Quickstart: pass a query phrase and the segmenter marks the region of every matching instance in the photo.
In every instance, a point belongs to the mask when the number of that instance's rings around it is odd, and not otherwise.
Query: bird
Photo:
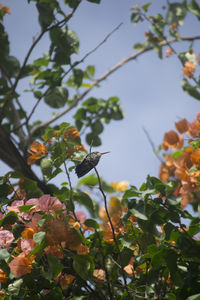
[[[89,154],[85,157],[81,163],[76,166],[75,171],[78,177],[79,178],[85,175],[86,174],[95,167],[98,163],[102,155],[109,153],[109,151],[107,152],[102,152],[104,153],[97,152],[93,152]]]

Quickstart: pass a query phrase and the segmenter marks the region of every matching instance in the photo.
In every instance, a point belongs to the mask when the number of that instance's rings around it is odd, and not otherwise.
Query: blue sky
[[[111,153],[103,157],[98,167],[99,173],[109,182],[127,180],[132,184],[138,186],[143,182],[148,174],[157,176],[160,162],[154,155],[151,147],[143,131],[143,126],[147,129],[155,145],[158,146],[162,141],[164,133],[174,128],[174,122],[184,117],[191,121],[195,118],[196,114],[199,110],[199,102],[183,92],[180,84],[183,77],[181,64],[175,56],[160,60],[155,52],[149,52],[140,57],[135,61],[130,62],[100,84],[100,87],[93,89],[88,96],[100,97],[106,99],[112,96],[119,96],[125,115],[124,121],[114,121],[110,124],[105,126],[105,130],[102,136],[102,146],[94,151],[111,151]],[[96,65],[96,79],[110,69],[123,58],[127,57],[136,52],[133,48],[134,43],[144,41],[144,32],[149,30],[147,24],[135,26],[130,22],[130,8],[135,5],[137,1],[125,0],[102,0],[100,5],[95,4],[85,1],[81,4],[77,12],[69,23],[69,28],[75,31],[80,39],[80,49],[79,58],[81,58],[103,40],[107,34],[123,21],[121,28],[114,33],[106,43],[87,59],[83,65]],[[32,3],[28,5],[26,0],[17,1],[8,0],[0,2],[10,7],[11,15],[5,17],[5,24],[8,31],[11,45],[11,54],[17,57],[22,62],[32,42],[34,36],[40,33],[40,28],[37,22],[37,12]],[[185,25],[181,30],[181,34],[185,36],[198,34],[198,26],[195,17],[187,17]],[[44,38],[33,52],[30,61],[39,57],[48,49],[48,38]],[[38,119],[45,120],[51,116],[52,111],[48,110],[47,105],[40,105],[36,112]],[[29,94],[24,94],[22,101],[27,109],[31,109],[33,103]],[[153,1],[152,12],[162,11],[161,7],[165,1]],[[72,113],[60,119],[58,123],[71,121]],[[57,176],[56,184],[66,181],[65,174]],[[28,88],[28,82],[24,81],[19,87],[18,92]],[[4,164],[0,163],[0,172],[2,176],[8,169]],[[185,52],[188,48],[186,42],[176,48]],[[195,45],[196,55],[200,46],[199,40]],[[77,180],[75,174],[71,174],[74,184]],[[139,0],[139,3],[147,3]]]

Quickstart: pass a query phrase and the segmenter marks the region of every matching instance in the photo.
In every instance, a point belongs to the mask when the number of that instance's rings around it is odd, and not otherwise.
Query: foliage
[[[76,12],[81,0],[65,0],[65,5],[56,0],[27,0],[36,6],[41,31],[34,40],[22,63],[15,57],[10,55],[9,39],[3,21],[10,12],[9,7],[0,5],[0,92],[0,135],[1,141],[0,158],[13,169],[0,178],[0,280],[1,284],[0,297],[4,299],[168,299],[200,299],[200,264],[199,253],[200,249],[199,200],[200,158],[200,114],[190,124],[185,118],[176,123],[176,128],[179,133],[189,135],[188,143],[184,142],[184,137],[173,130],[166,133],[162,145],[164,159],[160,171],[160,179],[149,176],[139,189],[125,181],[108,183],[101,178],[96,168],[95,173],[81,179],[76,186],[72,186],[70,175],[74,168],[85,158],[87,150],[81,140],[83,136],[90,149],[101,144],[101,134],[111,120],[119,121],[124,117],[119,98],[115,96],[106,99],[91,97],[86,98],[89,92],[115,71],[127,62],[148,51],[154,50],[158,53],[159,59],[163,57],[163,47],[167,46],[166,57],[176,55],[182,65],[182,89],[196,100],[200,99],[200,80],[199,73],[200,55],[194,53],[191,44],[185,51],[178,53],[172,44],[184,41],[195,42],[200,36],[182,37],[179,32],[187,14],[193,14],[199,21],[200,17],[200,7],[196,0],[173,2],[168,1],[162,13],[150,15],[152,3],[137,5],[131,9],[131,21],[134,25],[144,21],[150,28],[145,34],[145,42],[133,45],[137,52],[125,59],[102,76],[94,80],[95,66],[89,65],[83,69],[80,64],[110,36],[79,60],[79,39],[75,32],[69,28],[68,22]],[[32,95],[34,102],[32,108],[26,111],[21,102],[21,96],[18,92],[18,86],[22,79],[30,79],[30,87],[24,91]],[[60,109],[51,119],[32,122],[31,118],[42,101],[50,108],[55,110]],[[49,35],[50,42],[48,51],[30,63],[31,53],[45,35]],[[75,124],[65,123],[58,125],[51,124],[76,107],[73,118]],[[66,174],[68,181],[61,184],[61,188],[50,182],[62,171]],[[187,210],[182,208],[191,203],[198,216],[194,216]],[[34,163],[41,171],[43,180],[30,168]],[[91,5],[100,4],[100,0],[88,0]],[[165,153],[170,148],[175,152]],[[70,12],[66,15],[65,6]]]

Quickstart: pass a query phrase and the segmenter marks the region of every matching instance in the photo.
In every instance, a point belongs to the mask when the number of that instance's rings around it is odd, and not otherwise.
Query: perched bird
[[[78,177],[81,177],[85,175],[86,174],[97,165],[99,161],[101,156],[110,152],[99,153],[101,152],[93,152],[89,154],[88,154],[81,163],[76,166],[75,171]]]

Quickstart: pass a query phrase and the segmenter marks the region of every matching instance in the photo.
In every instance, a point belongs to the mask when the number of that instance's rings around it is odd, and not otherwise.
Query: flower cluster
[[[72,251],[81,256],[89,254],[89,249],[87,245],[83,244],[79,231],[86,218],[85,214],[82,212],[77,212],[75,216],[70,212],[67,211],[65,204],[61,203],[57,198],[49,195],[44,195],[39,198],[33,198],[25,201],[23,200],[16,200],[6,207],[6,211],[1,216],[0,244],[1,250],[5,249],[8,257],[8,265],[14,278],[20,278],[38,268],[42,268],[41,257],[48,257],[49,254],[58,259],[64,259],[66,251]],[[66,289],[74,279],[73,275],[62,270],[53,280],[59,283],[62,289]],[[4,270],[0,269],[0,282],[3,284],[7,284],[7,282],[12,281]],[[22,227],[21,234],[16,236],[16,228],[20,226],[21,229]],[[8,220],[12,215],[15,221],[10,221],[8,226]]]
[[[174,153],[164,155],[165,161],[161,164],[159,177],[165,182],[166,182],[173,178],[177,178],[177,183],[176,188],[174,194],[182,196],[182,206],[186,206],[188,202],[193,202],[199,194],[200,167],[200,149],[197,140],[194,145],[194,139],[198,139],[200,136],[200,113],[198,113],[194,121],[190,123],[185,119],[179,120],[181,121],[175,123],[175,127],[180,134],[192,137],[188,139],[188,144],[184,147],[184,141],[183,137],[173,130],[165,133],[164,138],[162,145],[163,150],[167,151],[169,148],[173,150],[179,150]]]

